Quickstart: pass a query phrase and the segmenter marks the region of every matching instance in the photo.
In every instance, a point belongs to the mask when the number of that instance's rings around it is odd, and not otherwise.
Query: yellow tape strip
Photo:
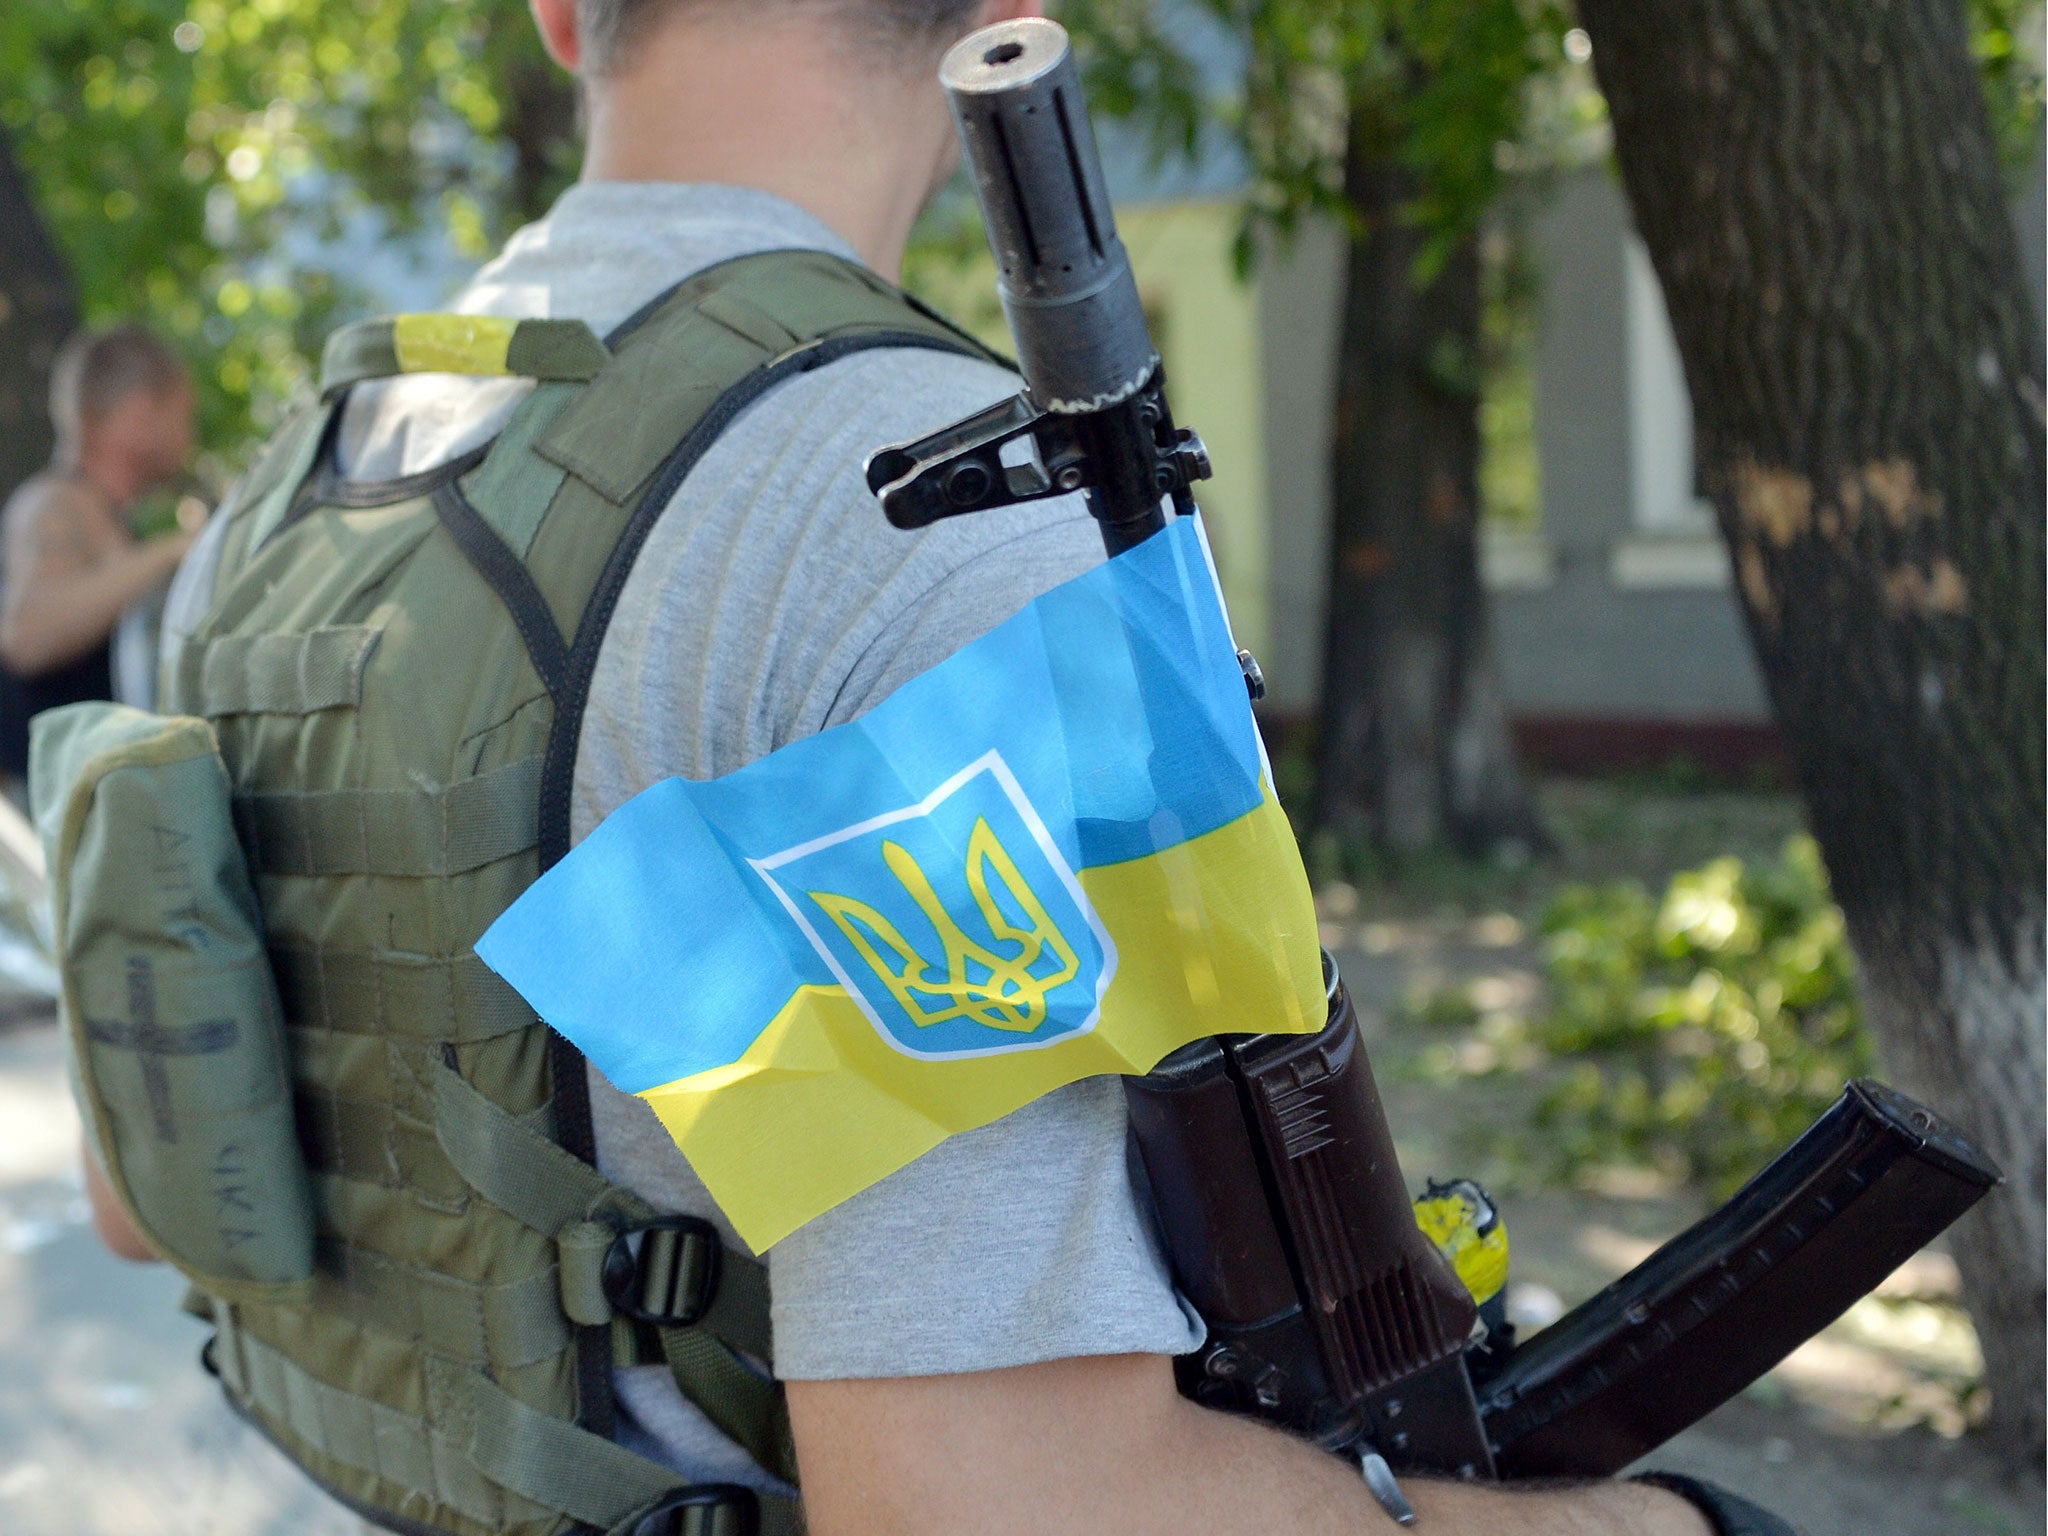
[[[506,317],[439,314],[406,314],[394,318],[394,348],[399,369],[406,373],[441,372],[485,376],[506,375],[508,351],[517,321]]]
[[[1482,1236],[1478,1229],[1473,1204],[1465,1195],[1456,1192],[1420,1197],[1414,1203],[1417,1225],[1449,1260],[1476,1303],[1483,1304],[1504,1287],[1511,1259],[1506,1224],[1496,1216],[1492,1230]]]

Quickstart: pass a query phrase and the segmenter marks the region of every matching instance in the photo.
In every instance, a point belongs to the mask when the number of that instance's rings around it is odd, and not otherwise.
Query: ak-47
[[[1177,1363],[1182,1392],[1203,1403],[1280,1422],[1354,1461],[1392,1514],[1405,1508],[1391,1472],[1410,1468],[1468,1477],[1611,1474],[1704,1416],[1834,1319],[1966,1211],[2000,1178],[1988,1158],[1930,1111],[1875,1082],[1862,1081],[1728,1203],[1519,1349],[1495,1314],[1491,1328],[1451,1264],[1418,1226],[1349,999],[1326,957],[1329,1021],[1315,1036],[1246,1033],[1196,1042],[1171,1054],[1147,1077],[1125,1079],[1129,1109],[1178,1285],[1209,1325],[1205,1346]],[[956,45],[941,65],[995,256],[1026,392],[921,441],[877,451],[867,476],[892,523],[907,528],[1055,494],[1083,492],[1113,556],[1193,509],[1189,487],[1210,472],[1199,438],[1174,424],[1128,259],[1118,237],[1066,33],[1051,21],[1027,20],[991,26]],[[1255,663],[1239,653],[1253,698],[1263,691]]]

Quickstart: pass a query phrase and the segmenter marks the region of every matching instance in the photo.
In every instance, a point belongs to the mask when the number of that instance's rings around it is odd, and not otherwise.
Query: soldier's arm
[[[1196,1406],[1177,1395],[1166,1358],[1126,1355],[1076,1358],[981,1373],[891,1380],[795,1381],[787,1388],[812,1536],[1130,1536],[1200,1531],[1206,1536],[1358,1536],[1399,1530],[1368,1493],[1357,1473],[1324,1452],[1257,1424]],[[1409,1478],[1403,1484],[1429,1536],[1714,1536],[1704,1516],[1672,1493],[1627,1483],[1525,1492]]]
[[[794,1232],[770,1251],[777,1364],[785,1376],[811,1536],[1393,1536],[1398,1531],[1351,1469],[1303,1442],[1181,1399],[1164,1348],[1187,1331],[1131,1186],[1121,1092],[1096,1082],[1072,1085],[996,1123],[952,1138],[878,1185]],[[929,529],[891,587],[894,614],[839,679],[828,725],[855,718],[1049,589],[1102,559],[1100,536],[1084,508],[1063,499]],[[1713,1536],[1705,1521],[1676,1496],[1627,1484],[1513,1495],[1449,1483],[1406,1483],[1429,1536]],[[886,385],[903,360],[875,354],[833,366],[875,373],[867,399],[889,402],[847,419],[827,447],[845,445],[849,463],[870,444],[899,440],[997,395],[1001,376],[967,374],[955,398],[910,398]],[[861,481],[849,472],[838,528],[872,528],[878,514]],[[839,559],[812,556],[819,569],[854,568],[870,546],[850,543]]]
[[[103,550],[90,535],[86,521],[91,514],[78,490],[58,482],[27,488],[8,510],[5,532],[4,586],[0,586],[0,660],[18,673],[33,676],[73,662],[107,639],[127,606],[172,572],[190,544],[190,535],[182,533],[142,543],[124,542]]]

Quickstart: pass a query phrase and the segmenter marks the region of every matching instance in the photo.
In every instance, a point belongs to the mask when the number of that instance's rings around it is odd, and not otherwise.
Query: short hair
[[[123,399],[140,389],[158,393],[189,379],[184,361],[170,345],[141,324],[126,322],[111,326],[75,332],[58,351],[52,366],[49,395],[50,414],[60,442],[75,442],[89,423],[102,417]]]
[[[689,4],[759,4],[763,0],[575,0],[583,73],[600,79],[616,70],[652,22]],[[838,13],[842,20],[880,33],[884,39],[911,41],[946,38],[960,31],[978,8],[979,0],[808,0]],[[774,0],[788,6],[805,0]]]

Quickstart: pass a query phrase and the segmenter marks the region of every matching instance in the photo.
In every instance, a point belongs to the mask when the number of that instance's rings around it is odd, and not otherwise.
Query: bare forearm
[[[1160,1478],[1162,1489],[1133,1489],[1119,1518],[1101,1523],[1099,1530],[1199,1531],[1220,1536],[1382,1536],[1400,1530],[1369,1493],[1356,1469],[1311,1445],[1239,1419],[1183,1404],[1181,1442]],[[1525,1490],[1405,1477],[1401,1486],[1417,1513],[1417,1536],[1712,1536],[1705,1519],[1673,1495],[1633,1484],[1604,1484]],[[1148,1507],[1156,1511],[1146,1524],[1141,1512]],[[1077,1532],[1099,1527],[1079,1524]]]
[[[1541,1490],[1422,1481],[1404,1488],[1418,1514],[1418,1531],[1490,1532],[1508,1536],[1714,1536],[1713,1527],[1694,1506],[1668,1492],[1631,1483],[1605,1483]]]
[[[135,1262],[157,1262],[158,1256],[132,1223],[108,1181],[90,1144],[82,1144],[81,1152],[90,1211],[95,1231],[105,1246],[118,1257]]]
[[[1331,1456],[1271,1431],[1187,1405],[1176,1405],[1157,1426],[1126,1422],[1124,1434],[1105,1434],[1083,1419],[1043,1425],[999,1443],[982,1442],[970,1476],[915,1477],[889,1489],[806,1456],[802,1470],[811,1536],[1167,1536],[1352,1536],[1396,1530],[1355,1476]],[[1464,1536],[1463,1527],[1449,1526],[1441,1536]]]
[[[1369,1494],[1356,1470],[1315,1448],[1258,1425],[1196,1407],[1175,1395],[1166,1363],[1147,1356],[1056,1362],[979,1375],[894,1382],[792,1383],[790,1397],[812,1536],[1183,1536],[1393,1536],[1399,1529]],[[1619,1484],[1524,1494],[1453,1483],[1417,1481],[1407,1489],[1421,1519],[1420,1536],[1711,1536],[1704,1520],[1674,1495]]]
[[[53,574],[31,570],[23,574],[21,590],[13,594],[0,623],[0,659],[19,672],[32,675],[62,666],[86,654],[109,637],[125,608],[174,570],[186,541],[166,539],[122,549],[85,568]]]

